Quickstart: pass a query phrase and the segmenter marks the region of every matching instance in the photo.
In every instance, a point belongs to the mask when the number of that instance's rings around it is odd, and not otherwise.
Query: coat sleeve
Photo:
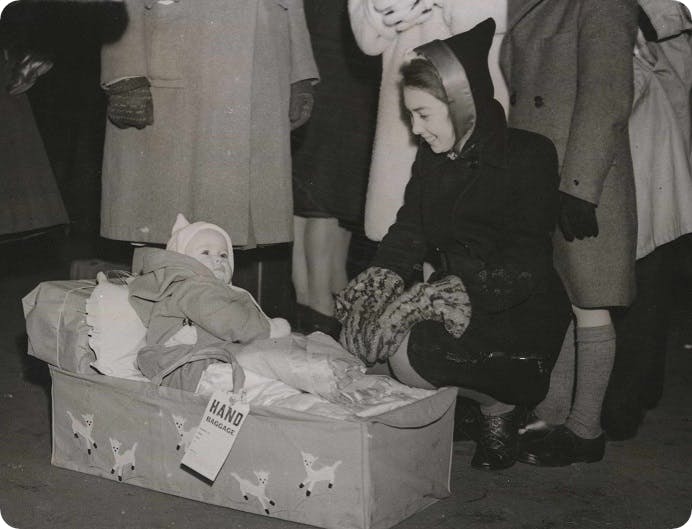
[[[615,156],[623,137],[626,138],[627,127],[633,98],[633,74],[632,57],[637,31],[637,3],[633,0],[583,0],[578,24],[577,79],[577,92],[561,174],[560,190],[566,193],[595,204],[599,203],[604,181],[612,165],[617,162]]]
[[[270,326],[268,318],[261,312],[248,293],[227,288],[218,284],[216,280],[204,278],[192,278],[187,280],[180,286],[177,300],[181,312],[194,323],[221,340],[245,343],[257,338],[268,338],[270,333]]]
[[[348,0],[348,7],[351,26],[355,39],[358,45],[363,52],[369,55],[381,55],[397,38],[397,34],[394,28],[385,26],[382,20],[382,16],[374,9],[373,0]]]
[[[319,77],[318,69],[313,54],[309,32],[306,21],[303,0],[290,0],[287,4],[288,8],[291,54],[291,84],[303,80],[312,80],[317,81]]]
[[[122,35],[116,41],[103,45],[101,53],[101,85],[105,86],[117,80],[128,77],[148,76],[146,56],[146,45],[144,31],[144,0],[121,0],[126,10],[128,23]]]
[[[510,192],[507,202],[508,206],[505,213],[503,234],[496,257],[480,266],[473,274],[464,274],[463,280],[468,290],[472,306],[490,312],[497,312],[509,309],[528,299],[539,285],[544,281],[552,263],[552,246],[551,239],[556,220],[558,199],[558,159],[554,146],[548,139],[534,135],[530,148],[521,150],[511,163]]]
[[[396,220],[387,233],[380,244],[372,265],[392,270],[401,276],[408,285],[414,277],[421,269],[427,248],[423,232],[421,210],[421,196],[423,184],[422,179],[416,168],[418,164],[414,163],[411,178],[408,183],[405,191],[404,202],[397,214]]]

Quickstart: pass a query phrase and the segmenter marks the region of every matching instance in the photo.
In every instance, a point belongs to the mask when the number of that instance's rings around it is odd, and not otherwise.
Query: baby
[[[251,295],[246,291],[231,284],[234,262],[230,237],[221,227],[205,222],[189,223],[182,213],[178,215],[165,251],[155,248],[138,248],[133,259],[133,273],[138,275],[129,285],[130,301],[147,328],[147,344],[168,346],[228,342],[246,343],[258,338],[280,337],[290,334],[290,325],[283,318],[268,318]]]

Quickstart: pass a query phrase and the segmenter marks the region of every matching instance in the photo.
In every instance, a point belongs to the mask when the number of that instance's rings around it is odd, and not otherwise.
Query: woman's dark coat
[[[546,360],[550,368],[560,348],[571,313],[569,301],[552,265],[552,235],[556,221],[558,198],[557,158],[554,146],[545,137],[526,131],[506,128],[501,107],[496,102],[479,113],[476,130],[457,159],[432,152],[427,144],[422,143],[406,190],[405,201],[394,224],[380,245],[373,265],[392,269],[410,283],[420,274],[420,264],[433,253],[441,256],[442,271],[459,276],[467,287],[473,311],[470,325],[462,338],[456,340],[446,333],[441,323],[427,322],[414,327],[409,342],[409,359],[416,372],[436,386],[459,385],[457,375],[449,367],[449,354],[455,351],[469,358],[492,352],[510,353],[514,356],[537,356]]]

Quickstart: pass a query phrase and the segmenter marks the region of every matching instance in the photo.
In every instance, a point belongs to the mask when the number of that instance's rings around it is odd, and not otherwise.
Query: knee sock
[[[616,344],[614,327],[610,325],[594,327],[577,327],[577,348],[576,389],[575,396],[571,411],[565,423],[567,427],[580,437],[588,439],[595,438],[602,434],[601,423],[601,411],[603,401],[614,362]]]
[[[549,389],[545,399],[535,407],[535,412],[538,417],[549,424],[563,424],[569,414],[571,408],[575,376],[575,346],[574,323],[573,321],[567,329],[561,350],[551,374]]]

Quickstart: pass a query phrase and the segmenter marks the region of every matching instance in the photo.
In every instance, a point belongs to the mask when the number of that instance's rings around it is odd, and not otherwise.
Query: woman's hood
[[[436,40],[415,48],[415,52],[427,58],[437,70],[449,99],[450,113],[457,137],[457,144],[454,149],[458,155],[464,146],[484,141],[506,128],[503,115],[500,124],[498,120],[498,108],[502,111],[501,107],[494,97],[494,89],[488,65],[488,56],[495,32],[496,24],[492,18],[488,18],[470,30],[453,36],[443,41]]]

